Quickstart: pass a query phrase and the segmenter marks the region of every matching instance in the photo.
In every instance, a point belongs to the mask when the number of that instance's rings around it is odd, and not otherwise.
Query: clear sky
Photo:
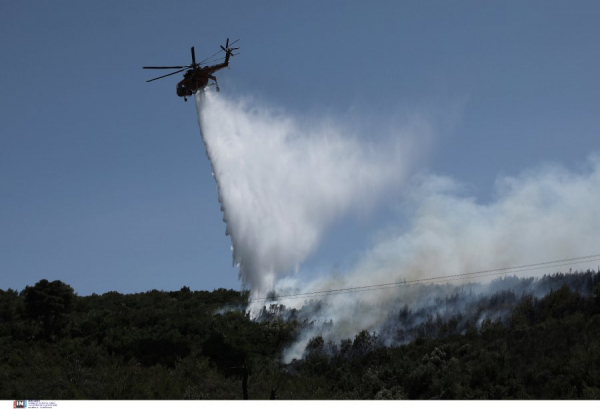
[[[574,169],[598,148],[600,121],[600,1],[226,1],[201,1],[1,2],[0,7],[0,265],[0,288],[23,288],[43,278],[63,280],[81,294],[179,289],[185,284],[193,289],[240,288],[213,181],[198,129],[195,105],[174,95],[179,75],[152,83],[144,82],[156,73],[142,70],[143,65],[188,65],[190,46],[195,45],[197,57],[212,55],[227,38],[240,39],[241,54],[233,58],[231,70],[218,72],[222,93],[229,98],[249,96],[299,117],[328,115],[342,122],[359,121],[363,129],[383,127],[404,116],[422,115],[432,124],[434,137],[420,170],[449,176],[464,183],[473,197],[484,203],[493,197],[495,180],[547,162]],[[328,269],[352,260],[387,222],[385,210],[358,221],[346,220],[336,226],[306,265]]]

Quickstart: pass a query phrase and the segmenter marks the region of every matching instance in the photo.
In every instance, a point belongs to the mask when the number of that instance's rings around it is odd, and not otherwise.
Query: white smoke
[[[198,92],[196,98],[201,132],[218,186],[219,196],[227,228],[226,233],[231,237],[234,263],[238,265],[243,286],[251,290],[251,298],[263,297],[274,288],[277,280],[297,270],[299,265],[315,250],[327,229],[337,220],[351,212],[359,213],[369,210],[389,191],[398,191],[417,152],[408,131],[402,131],[389,135],[369,144],[359,142],[351,132],[325,118],[315,121],[294,119],[289,115],[249,103],[230,101],[210,92]],[[428,128],[423,125],[417,135],[421,139],[427,139]]]
[[[416,178],[407,190],[406,214],[402,216],[412,221],[408,228],[388,233],[363,256],[361,261],[342,279],[329,277],[306,284],[290,281],[280,282],[279,292],[284,293],[294,286],[298,292],[309,292],[460,274],[490,269],[557,260],[600,253],[600,155],[593,155],[575,172],[559,166],[543,166],[513,177],[502,177],[497,179],[495,199],[489,203],[478,203],[474,198],[462,195],[460,184],[450,178],[431,175]],[[333,326],[323,337],[336,341],[343,338],[351,338],[361,330],[377,330],[386,318],[392,305],[402,303],[415,307],[431,301],[431,297],[421,298],[409,286],[392,289],[331,296],[313,319],[326,321],[332,318]],[[286,353],[285,361],[300,357],[308,340],[321,332],[317,326],[302,336]],[[527,276],[555,273],[559,270],[570,271],[568,266],[526,272]],[[584,263],[572,263],[573,270],[595,269],[598,260]],[[282,301],[286,306],[299,308],[307,300],[301,299]]]
[[[409,230],[391,235],[374,247],[355,269],[362,275],[366,272],[383,276],[400,276],[408,279],[457,274],[482,270],[600,253],[600,156],[591,156],[580,171],[570,171],[559,166],[544,166],[513,177],[497,178],[495,199],[490,203],[479,203],[473,198],[460,195],[460,185],[450,179],[433,176],[425,178],[412,189],[410,196],[413,207],[412,225]]]

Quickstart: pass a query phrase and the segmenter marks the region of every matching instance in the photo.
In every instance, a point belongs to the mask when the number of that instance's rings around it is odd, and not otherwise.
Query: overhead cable
[[[600,261],[600,254],[584,256],[552,261],[493,269],[483,270],[475,272],[408,280],[373,285],[349,287],[345,288],[308,292],[270,296],[270,297],[255,298],[248,300],[249,303],[284,300],[289,299],[298,299],[319,297],[333,295],[353,293],[380,290],[419,284],[425,284],[459,280],[467,278],[479,278],[507,274],[512,274],[549,268],[560,267],[596,261]]]

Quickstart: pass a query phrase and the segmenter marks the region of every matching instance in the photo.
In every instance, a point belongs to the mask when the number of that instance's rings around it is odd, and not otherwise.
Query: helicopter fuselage
[[[187,97],[193,95],[199,90],[208,86],[209,79],[216,81],[216,79],[212,74],[217,71],[228,66],[228,62],[229,58],[227,58],[225,62],[221,64],[188,70],[184,75],[184,79],[177,84],[176,92],[179,97]]]
[[[208,82],[208,75],[200,70],[191,70],[184,75],[184,79],[177,84],[177,96],[182,97],[190,96],[199,90],[207,86]]]

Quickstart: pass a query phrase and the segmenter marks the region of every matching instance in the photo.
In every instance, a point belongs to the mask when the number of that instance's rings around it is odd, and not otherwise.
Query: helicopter
[[[199,63],[196,63],[194,47],[191,46],[192,64],[185,66],[144,66],[143,69],[179,69],[177,71],[145,81],[150,82],[176,74],[185,71],[183,80],[178,83],[176,89],[178,97],[183,97],[186,102],[189,96],[194,94],[199,90],[209,86],[216,86],[216,92],[220,91],[216,77],[212,74],[221,69],[229,66],[229,58],[238,54],[232,53],[240,47],[231,48],[239,39],[229,43],[229,38],[227,38],[225,46],[220,46],[221,50],[209,57]],[[225,54],[225,60],[219,64],[202,66],[203,64],[223,51]],[[222,57],[209,62],[214,62],[220,60]],[[209,80],[215,81],[208,85]]]

